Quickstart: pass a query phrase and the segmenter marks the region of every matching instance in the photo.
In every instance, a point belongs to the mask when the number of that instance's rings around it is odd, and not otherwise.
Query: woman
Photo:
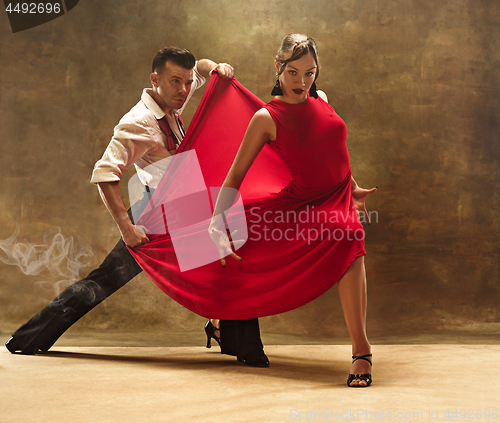
[[[371,347],[366,334],[366,282],[364,262],[364,234],[354,208],[368,216],[365,206],[365,197],[377,189],[367,190],[360,188],[350,174],[349,158],[346,145],[346,125],[329,104],[324,93],[316,91],[315,82],[320,72],[316,44],[312,38],[301,34],[289,34],[282,41],[275,63],[278,79],[272,93],[276,98],[256,112],[250,122],[240,147],[219,194],[209,232],[212,239],[218,247],[222,265],[226,265],[225,256],[229,255],[238,260],[243,260],[230,249],[244,241],[229,242],[224,225],[223,213],[230,209],[248,171],[266,143],[277,153],[290,170],[292,181],[274,197],[273,203],[261,204],[252,216],[259,227],[250,226],[249,233],[258,234],[259,249],[276,241],[272,236],[267,244],[262,242],[264,235],[279,233],[288,240],[269,249],[290,248],[290,260],[303,260],[306,268],[322,268],[321,274],[335,274],[335,268],[340,269],[342,277],[318,288],[308,301],[338,281],[340,298],[352,343],[353,360],[347,383],[349,387],[368,387],[371,383]],[[302,274],[300,283],[320,284],[317,271],[313,280],[307,280],[307,271]],[[301,243],[301,254],[294,257],[293,243]],[[293,226],[299,220],[303,226]],[[248,243],[251,249],[252,236]],[[308,239],[304,238],[305,228]]]

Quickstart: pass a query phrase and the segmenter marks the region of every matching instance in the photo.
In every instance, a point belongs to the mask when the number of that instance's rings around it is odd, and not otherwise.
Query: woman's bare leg
[[[344,314],[345,319],[352,343],[352,354],[358,356],[369,354],[371,353],[371,347],[366,334],[366,320],[367,298],[366,278],[364,262],[364,257],[362,256],[354,261],[339,282],[339,294]],[[371,374],[371,366],[366,360],[357,360],[351,367],[350,374]],[[366,386],[366,381],[355,379],[350,386]]]

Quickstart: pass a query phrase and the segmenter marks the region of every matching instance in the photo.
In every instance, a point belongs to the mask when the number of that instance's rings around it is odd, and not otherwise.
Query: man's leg
[[[253,319],[237,320],[220,320],[221,353],[236,356],[238,360],[248,365],[256,367],[269,367],[269,361],[267,357],[264,353],[263,346],[260,336],[260,332],[258,318]]]
[[[62,292],[42,310],[16,331],[6,345],[7,349],[12,353],[19,351],[24,354],[35,354],[38,350],[47,351],[68,328],[105,299],[118,290],[142,271],[140,267],[130,253],[122,239],[121,238],[99,267],[93,271],[85,278],[76,282]],[[128,211],[130,219],[134,224],[134,218],[140,215],[147,205],[154,190],[146,189],[142,198],[133,205]]]
[[[142,271],[128,250],[124,242],[120,240],[98,268],[94,270],[85,278],[76,282],[67,288],[42,310],[16,331],[6,345],[10,352],[19,351],[24,354],[35,354],[38,350],[47,351],[68,328],[97,305],[124,285]]]

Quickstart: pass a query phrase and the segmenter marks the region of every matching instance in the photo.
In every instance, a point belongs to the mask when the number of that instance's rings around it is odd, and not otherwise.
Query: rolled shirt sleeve
[[[156,138],[151,132],[151,127],[146,125],[145,122],[121,122],[114,128],[114,134],[101,159],[95,165],[91,180],[92,183],[120,181],[122,174],[142,157],[158,148]]]

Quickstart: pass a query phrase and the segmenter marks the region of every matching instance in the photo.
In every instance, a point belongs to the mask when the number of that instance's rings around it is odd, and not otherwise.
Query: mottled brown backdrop
[[[148,86],[151,56],[161,47],[172,44],[188,47],[197,57],[232,63],[239,81],[267,102],[274,80],[273,59],[280,40],[289,32],[306,32],[317,40],[322,68],[318,86],[328,94],[330,102],[347,122],[353,174],[363,187],[377,186],[379,191],[368,200],[376,221],[366,228],[368,254],[366,258],[369,286],[369,335],[380,342],[401,342],[434,333],[444,342],[472,342],[476,336],[494,337],[500,335],[499,288],[499,99],[500,3],[495,0],[444,0],[439,2],[408,0],[236,0],[196,0],[98,1],[82,0],[69,14],[38,27],[12,34],[6,14],[0,14],[0,239],[7,239],[19,229],[17,243],[42,244],[56,230],[90,245],[97,262],[103,258],[120,235],[89,178],[95,161],[100,158],[120,117],[138,101],[142,88]],[[201,331],[202,319],[178,306],[142,275],[85,317],[71,331],[91,335],[99,332],[169,330]],[[0,263],[0,330],[5,336],[46,304],[54,292],[45,290],[63,277],[25,275],[18,266]],[[308,340],[345,340],[346,332],[336,288],[299,310],[261,320],[264,333],[297,334]],[[202,93],[197,94],[185,114],[188,123]]]

